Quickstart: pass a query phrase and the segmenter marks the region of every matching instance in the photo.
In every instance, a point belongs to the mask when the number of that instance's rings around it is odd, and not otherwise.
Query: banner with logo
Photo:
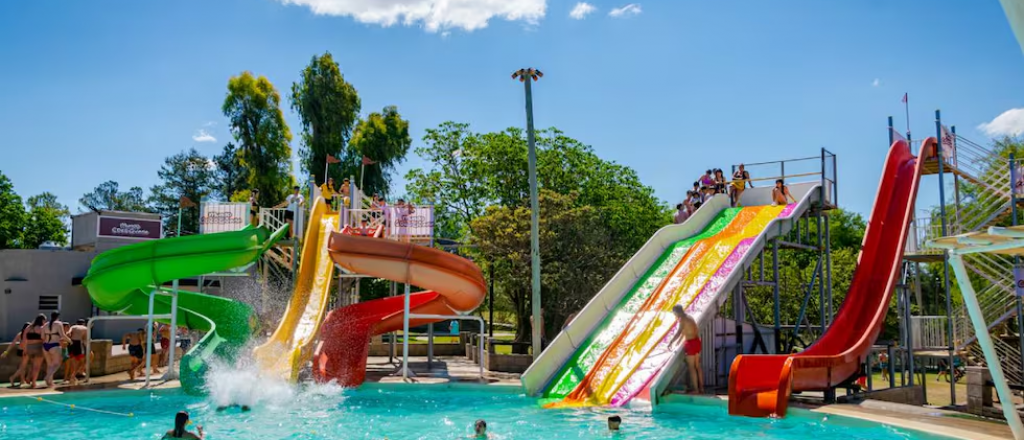
[[[200,207],[200,234],[235,231],[240,230],[247,226],[250,221],[250,204],[242,202],[237,203],[203,202]]]
[[[422,237],[431,237],[433,234],[433,206],[427,206],[400,207],[394,206],[388,206],[385,210],[388,231],[388,235],[392,235]]]
[[[1024,267],[1018,266],[1014,266],[1015,292],[1017,296],[1024,296]]]
[[[1024,163],[1017,162],[1019,163],[1012,164],[1011,175],[1011,179],[1014,186],[1014,190],[1015,194],[1020,195],[1024,195]]]
[[[97,237],[117,238],[143,240],[158,239],[162,238],[162,221],[159,220],[131,218],[102,215],[98,217],[98,223]]]

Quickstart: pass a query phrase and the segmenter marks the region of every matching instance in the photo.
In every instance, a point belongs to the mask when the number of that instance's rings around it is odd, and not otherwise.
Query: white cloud
[[[400,23],[409,26],[419,24],[432,33],[449,29],[460,29],[471,31],[486,27],[492,18],[500,18],[510,21],[522,21],[534,25],[545,16],[547,0],[448,0],[444,1],[432,0],[277,0],[285,4],[292,4],[307,7],[317,15],[348,16],[362,23],[375,24],[387,27]]]
[[[1024,108],[1015,108],[1006,111],[999,115],[989,122],[980,124],[977,128],[988,135],[993,137],[1010,136],[1018,136],[1024,133]]]
[[[204,122],[203,127],[212,127],[217,125],[216,121],[209,121],[205,123]]]
[[[879,78],[875,78],[872,82],[871,86],[872,85],[874,87],[879,87],[880,85],[880,80]]]
[[[642,11],[640,4],[635,3],[631,3],[619,8],[615,8],[610,11],[608,15],[615,18],[639,15]]]
[[[218,140],[204,129],[199,129],[192,137],[193,141],[198,142],[215,142]]]
[[[596,11],[596,7],[591,4],[584,2],[577,3],[569,14],[571,18],[578,20],[584,19],[588,15]]]

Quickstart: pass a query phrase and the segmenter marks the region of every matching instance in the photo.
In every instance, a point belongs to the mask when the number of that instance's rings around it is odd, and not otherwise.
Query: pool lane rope
[[[110,411],[91,408],[78,406],[71,404],[46,399],[42,397],[35,397],[23,396],[23,397],[36,400],[36,401],[48,403],[67,407],[72,410],[78,409],[79,410],[111,415],[127,417],[134,417],[134,413],[123,413]]]

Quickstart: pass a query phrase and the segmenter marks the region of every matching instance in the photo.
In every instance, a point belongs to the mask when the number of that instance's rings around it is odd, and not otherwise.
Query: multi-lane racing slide
[[[312,355],[312,346],[326,311],[334,269],[334,264],[328,256],[327,243],[331,233],[337,230],[338,215],[329,211],[322,198],[314,199],[307,228],[305,228],[302,253],[293,294],[276,330],[265,343],[254,350],[254,356],[263,374],[275,375],[290,381],[296,381],[301,368],[308,363]]]
[[[795,355],[746,355],[735,358],[730,371],[729,390],[729,414],[758,417],[785,416],[792,391],[824,391],[836,386],[857,373],[883,325],[895,284],[917,192],[923,161],[918,161],[905,141],[896,141],[889,150],[849,292],[835,319],[823,336],[809,348]],[[922,144],[921,151],[927,151],[937,141],[929,137]]]
[[[729,208],[728,196],[719,196],[707,201],[686,223],[664,227],[658,231],[601,290],[559,335],[522,377],[522,382],[528,394],[554,399],[548,406],[622,405],[639,395],[654,402],[684,358],[679,352],[668,349],[667,343],[676,330],[671,308],[681,303],[698,322],[710,319],[750,263],[768,239],[788,232],[793,224],[789,219],[798,218],[821,196],[817,182],[789,186],[798,203],[786,206],[771,206],[770,187],[750,189],[744,193],[742,204],[748,208]]]
[[[435,314],[448,315],[471,312],[482,303],[486,290],[483,274],[477,265],[462,257],[428,247],[341,232],[331,234],[328,248],[335,263],[349,271],[417,286],[428,290],[410,295],[410,312],[414,314]],[[403,329],[404,297],[400,295],[350,305],[330,312],[322,325],[320,340],[314,355],[313,374],[316,381],[325,382],[336,380],[340,385],[350,387],[360,385],[364,379],[370,339],[375,335]],[[418,326],[438,321],[433,319],[412,319],[409,326]]]
[[[83,283],[95,305],[102,310],[137,315],[147,315],[149,295],[167,281],[223,271],[251,264],[288,230],[284,228],[273,233],[263,228],[248,228],[238,231],[163,239],[138,243],[103,252],[95,258]],[[255,313],[249,305],[234,300],[179,290],[177,324],[207,333],[180,361],[180,378],[183,389],[191,394],[201,392],[208,360],[215,356],[230,358],[248,341],[256,326]],[[171,313],[171,297],[156,294],[154,301],[156,314]]]

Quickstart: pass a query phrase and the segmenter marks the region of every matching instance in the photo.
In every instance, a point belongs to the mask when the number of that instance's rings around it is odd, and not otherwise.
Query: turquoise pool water
[[[75,409],[27,398],[0,398],[0,439],[158,439],[172,426],[175,412],[188,409],[196,423],[204,425],[208,439],[465,439],[471,432],[471,426],[478,417],[486,420],[493,439],[734,439],[742,438],[773,439],[935,439],[939,438],[881,425],[799,411],[783,420],[770,420],[729,417],[724,402],[699,398],[696,404],[671,403],[653,413],[620,409],[583,409],[547,410],[539,408],[536,400],[519,395],[517,390],[504,390],[493,387],[446,385],[374,385],[355,390],[313,386],[299,391],[271,387],[216,397],[191,397],[177,390],[80,392],[48,397],[55,401],[75,405]],[[253,399],[254,409],[244,414],[235,408],[217,413],[218,399]],[[606,430],[606,417],[616,413],[624,419],[622,431],[613,435]],[[87,409],[135,414],[131,417],[92,412]]]

